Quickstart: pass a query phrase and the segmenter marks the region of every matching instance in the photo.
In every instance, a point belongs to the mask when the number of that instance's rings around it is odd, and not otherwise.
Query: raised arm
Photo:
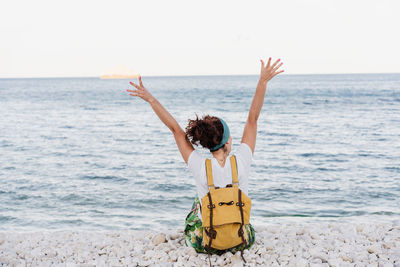
[[[139,78],[139,85],[132,82],[129,83],[138,90],[127,90],[131,96],[137,96],[149,103],[154,111],[163,123],[170,129],[174,136],[176,143],[183,158],[186,163],[187,163],[190,154],[194,149],[192,145],[189,140],[187,140],[185,132],[183,130],[174,118],[161,104],[156,98],[152,96],[148,90],[144,87],[140,75]]]
[[[260,59],[261,63],[261,69],[260,76],[254,96],[252,101],[247,120],[244,130],[241,142],[248,144],[254,154],[255,149],[257,129],[257,123],[264,101],[265,94],[268,81],[272,79],[276,75],[284,71],[282,70],[277,70],[282,66],[283,62],[279,63],[280,59],[276,60],[271,66],[271,59],[270,57],[266,66],[265,66],[264,61]]]

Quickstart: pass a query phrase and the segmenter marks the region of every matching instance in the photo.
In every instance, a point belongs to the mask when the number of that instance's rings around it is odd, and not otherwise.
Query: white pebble
[[[166,235],[162,233],[161,234],[155,235],[152,240],[152,242],[155,246],[156,245],[166,242]]]
[[[208,265],[208,259],[206,254],[199,254],[191,247],[187,247],[184,242],[182,228],[161,233],[145,231],[127,231],[91,232],[65,231],[26,233],[0,232],[0,262],[6,265],[27,266],[145,266],[201,266]],[[296,223],[267,224],[257,227],[256,238],[256,244],[249,250],[244,250],[244,255],[248,266],[291,266],[295,267],[322,266],[352,266],[356,267],[367,266],[400,267],[400,225],[386,225],[382,223],[363,223],[357,224],[333,222],[328,223],[320,222],[300,225]],[[212,263],[216,266],[243,266],[243,262],[239,251],[234,255],[229,252],[220,256],[212,255]]]
[[[296,260],[296,267],[307,267],[308,265],[308,261],[306,259],[300,258]]]
[[[377,254],[380,250],[380,247],[376,244],[374,244],[372,245],[367,248],[367,250],[370,254],[371,253]]]

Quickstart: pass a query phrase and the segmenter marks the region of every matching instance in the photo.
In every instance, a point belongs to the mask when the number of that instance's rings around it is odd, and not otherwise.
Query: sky
[[[142,76],[259,74],[260,60],[270,56],[274,59],[281,58],[286,74],[342,73],[400,73],[400,37],[398,33],[400,0],[297,0],[264,1],[206,0],[201,1],[181,0],[156,1],[150,0],[140,1],[42,0],[6,0],[0,2],[0,78],[21,77],[90,77],[110,74],[117,69],[127,69]]]

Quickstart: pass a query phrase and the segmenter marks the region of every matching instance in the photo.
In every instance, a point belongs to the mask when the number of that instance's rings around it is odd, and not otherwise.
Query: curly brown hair
[[[196,113],[196,119],[190,119],[187,127],[186,128],[186,135],[189,140],[193,144],[197,146],[200,144],[202,147],[210,149],[221,143],[223,136],[223,126],[221,122],[217,117],[208,115],[204,115],[200,120]]]

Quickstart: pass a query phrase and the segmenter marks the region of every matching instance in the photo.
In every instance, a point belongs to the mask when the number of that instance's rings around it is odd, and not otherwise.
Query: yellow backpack
[[[251,201],[249,197],[239,189],[237,166],[236,158],[233,154],[230,159],[232,170],[232,183],[223,188],[215,187],[213,183],[212,168],[210,159],[206,159],[206,166],[207,180],[209,191],[201,200],[201,209],[203,232],[203,246],[208,250],[211,248],[222,250],[234,247],[241,244],[247,244],[244,235],[244,225],[249,223],[251,205]],[[244,259],[242,250],[242,258]]]

